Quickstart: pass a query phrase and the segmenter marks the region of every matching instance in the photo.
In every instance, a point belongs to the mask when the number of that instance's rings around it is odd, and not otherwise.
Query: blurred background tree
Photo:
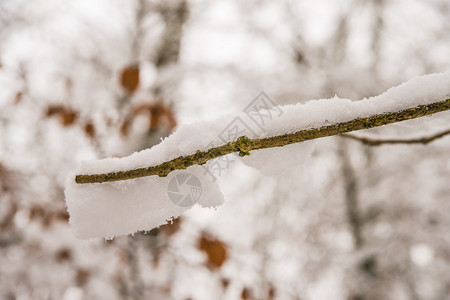
[[[427,145],[388,145],[377,147],[337,137],[316,141],[314,152],[303,166],[270,178],[236,161],[218,180],[228,202],[217,211],[194,208],[171,225],[129,237],[120,237],[111,241],[74,239],[68,226],[63,191],[67,176],[79,160],[127,155],[155,144],[180,124],[219,117],[223,113],[241,112],[261,90],[281,105],[337,95],[355,100],[375,95],[414,76],[450,70],[450,4],[447,0],[296,1],[234,0],[42,1],[5,0],[0,3],[0,299],[403,299],[445,299],[450,292],[450,243],[448,232],[450,224],[450,161],[448,136]],[[422,137],[448,129],[448,112],[437,116],[364,132],[374,138]]]

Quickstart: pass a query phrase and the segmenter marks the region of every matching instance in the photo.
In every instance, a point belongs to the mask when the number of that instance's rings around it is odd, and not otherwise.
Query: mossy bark
[[[425,105],[421,105],[396,112],[390,112],[366,117],[358,118],[350,121],[303,130],[296,132],[277,136],[258,139],[250,139],[244,136],[237,139],[224,145],[210,149],[206,151],[198,151],[191,155],[179,157],[156,166],[102,174],[78,175],[75,177],[75,181],[80,184],[85,183],[98,183],[125,180],[154,175],[163,177],[175,170],[185,169],[193,165],[201,165],[212,159],[228,154],[237,152],[241,156],[249,155],[251,150],[256,150],[277,147],[281,147],[286,145],[340,134],[363,129],[367,129],[381,126],[393,123],[425,116],[444,111],[450,110],[450,98],[446,100]]]

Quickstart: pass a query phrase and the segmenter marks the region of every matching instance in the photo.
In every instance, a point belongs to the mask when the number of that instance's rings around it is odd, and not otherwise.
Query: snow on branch
[[[271,137],[250,139],[246,136],[241,136],[237,140],[229,142],[224,145],[212,148],[203,152],[199,150],[193,154],[185,156],[180,156],[176,158],[158,165],[130,170],[105,173],[104,174],[76,175],[75,180],[78,184],[87,183],[98,183],[131,179],[147,176],[156,175],[163,177],[167,176],[171,171],[185,169],[193,165],[201,165],[212,159],[236,152],[241,156],[249,155],[250,151],[284,146],[309,140],[341,134],[353,131],[372,128],[421,117],[433,114],[447,110],[450,110],[450,98],[443,101],[439,101],[424,105],[420,105],[395,112],[390,112],[364,117],[359,117],[349,121],[302,130],[292,133],[284,134]],[[371,140],[350,136],[349,137],[360,140],[366,143],[375,144],[380,144],[380,142],[369,143]],[[427,143],[423,139],[418,142]],[[387,141],[387,143],[394,143],[394,141]],[[441,133],[438,137],[442,137]]]
[[[69,221],[77,237],[83,238],[102,237],[109,238],[155,228],[178,216],[196,204],[205,207],[217,207],[223,203],[223,196],[210,171],[220,159],[232,158],[226,162],[227,166],[235,159],[240,159],[243,163],[257,168],[267,175],[293,168],[308,159],[314,145],[307,141],[358,130],[372,128],[450,110],[450,72],[440,74],[432,74],[417,78],[390,89],[381,95],[358,101],[338,98],[315,100],[302,104],[279,106],[266,106],[259,104],[247,106],[242,113],[232,116],[225,116],[214,121],[194,123],[181,126],[171,135],[155,146],[123,158],[111,158],[82,162],[74,173],[67,178],[65,192],[66,202],[70,216]],[[267,104],[272,101],[263,93],[257,98]],[[261,106],[267,109],[258,110]]]

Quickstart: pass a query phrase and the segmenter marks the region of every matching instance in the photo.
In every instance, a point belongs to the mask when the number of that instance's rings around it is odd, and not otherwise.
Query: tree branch
[[[240,137],[236,141],[228,142],[227,144],[204,151],[198,151],[191,155],[179,157],[156,166],[102,174],[78,175],[74,178],[77,183],[98,183],[125,180],[154,175],[164,177],[174,170],[184,169],[196,164],[201,165],[212,159],[225,155],[236,152],[241,156],[249,155],[249,151],[275,147],[279,147],[291,144],[345,133],[358,130],[372,128],[429,115],[443,111],[450,110],[450,99],[445,100],[425,105],[421,105],[396,112],[389,112],[366,117],[357,118],[350,121],[303,130],[293,133],[259,139],[250,139],[245,136]]]
[[[341,137],[349,138],[370,146],[378,146],[386,144],[427,144],[435,140],[450,134],[450,129],[430,136],[413,139],[387,139],[383,140],[373,139],[366,137],[357,136],[352,134],[342,134]]]

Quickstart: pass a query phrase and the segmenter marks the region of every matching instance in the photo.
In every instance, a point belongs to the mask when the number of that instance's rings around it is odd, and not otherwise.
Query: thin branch
[[[281,147],[286,145],[324,137],[332,136],[363,129],[367,129],[381,126],[393,123],[425,116],[444,111],[450,110],[450,98],[446,100],[425,105],[420,105],[400,111],[384,113],[366,117],[357,118],[350,121],[309,129],[301,130],[294,133],[259,139],[250,139],[245,136],[240,137],[236,141],[228,142],[227,144],[204,151],[197,151],[196,153],[186,156],[182,156],[155,166],[124,171],[112,172],[103,174],[77,175],[75,179],[76,183],[98,183],[125,180],[154,175],[165,177],[171,172],[175,170],[185,169],[193,165],[201,165],[212,159],[225,155],[236,152],[241,156],[250,155],[249,151],[277,147]]]
[[[413,139],[387,139],[383,140],[373,139],[366,137],[357,136],[352,134],[342,134],[341,137],[349,138],[358,141],[370,146],[378,146],[388,144],[427,144],[435,140],[443,137],[450,134],[450,129],[430,136]]]

